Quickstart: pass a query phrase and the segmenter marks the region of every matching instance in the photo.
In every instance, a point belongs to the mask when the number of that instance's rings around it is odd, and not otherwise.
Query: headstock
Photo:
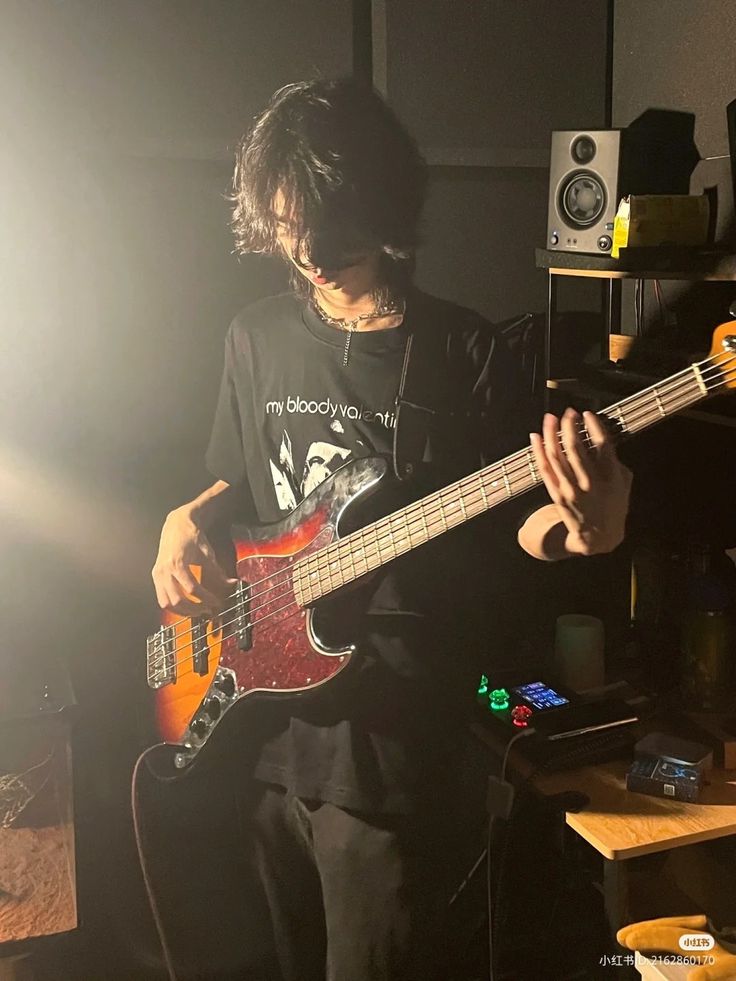
[[[720,325],[713,333],[712,343],[710,354],[714,366],[719,368],[722,374],[722,382],[724,387],[731,388],[736,388],[736,319]]]

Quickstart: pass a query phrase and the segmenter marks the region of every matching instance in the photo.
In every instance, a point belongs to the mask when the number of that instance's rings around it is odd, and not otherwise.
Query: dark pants
[[[245,817],[246,833],[252,845],[254,863],[267,900],[273,931],[274,953],[273,981],[426,981],[443,976],[442,962],[446,949],[441,933],[442,918],[441,853],[438,840],[426,831],[433,821],[417,822],[406,816],[362,816],[328,803],[303,800],[265,783],[259,787]],[[416,824],[422,824],[422,834],[417,833]]]

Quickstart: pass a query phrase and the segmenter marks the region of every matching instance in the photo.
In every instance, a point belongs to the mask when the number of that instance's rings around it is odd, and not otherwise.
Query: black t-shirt
[[[473,312],[414,291],[409,297],[403,325],[395,329],[352,334],[346,360],[346,333],[324,323],[310,307],[289,293],[251,304],[235,318],[227,337],[223,379],[206,463],[213,475],[241,488],[247,520],[263,524],[284,517],[327,476],[352,458],[391,453],[398,387],[409,330],[415,332],[414,349],[422,342],[422,330],[438,331],[436,385],[451,394],[443,410],[431,414],[427,444],[417,480],[386,496],[386,511],[519,449],[528,428],[516,365],[493,327]],[[362,657],[350,683],[324,687],[317,697],[270,705],[254,776],[286,787],[296,794],[363,811],[403,811],[412,808],[433,764],[447,754],[465,708],[471,705],[480,662],[493,638],[493,613],[508,586],[503,556],[508,554],[517,527],[512,518],[500,521],[485,516],[394,561],[363,588],[328,606],[327,631],[335,641],[356,641]]]

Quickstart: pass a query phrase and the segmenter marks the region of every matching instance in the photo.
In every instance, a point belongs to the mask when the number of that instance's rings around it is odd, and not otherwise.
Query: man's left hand
[[[633,474],[618,458],[609,436],[595,413],[587,411],[582,414],[568,408],[560,419],[550,413],[544,416],[542,434],[531,434],[531,444],[538,471],[566,529],[565,550],[569,555],[590,555],[610,551],[623,541]],[[590,442],[588,446],[580,423],[585,425]]]

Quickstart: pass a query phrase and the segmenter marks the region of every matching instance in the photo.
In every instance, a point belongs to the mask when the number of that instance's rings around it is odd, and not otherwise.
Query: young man
[[[445,394],[429,423],[421,473],[400,492],[417,497],[525,445],[524,406],[510,355],[490,325],[473,312],[419,293],[410,283],[425,187],[425,170],[414,143],[378,95],[350,81],[290,84],[277,92],[239,148],[233,186],[233,226],[239,253],[268,252],[284,257],[291,271],[293,292],[255,303],[237,316],[228,333],[223,381],[206,462],[217,480],[196,499],[171,512],[165,522],[153,575],[160,607],[186,615],[217,609],[234,584],[219,566],[207,533],[216,520],[235,509],[250,522],[271,522],[290,512],[327,476],[354,457],[392,453],[397,393],[410,333],[417,351],[434,337],[436,388]],[[427,933],[441,903],[440,796],[452,772],[454,742],[473,696],[479,661],[491,645],[494,610],[504,601],[499,552],[514,520],[482,518],[399,559],[331,609],[327,617],[336,637],[358,642],[362,663],[353,683],[312,700],[274,707],[252,774],[257,791],[246,824],[272,922],[279,978],[284,981],[429,979],[439,963],[437,936]],[[622,540],[630,480],[593,414],[584,416],[593,445],[589,450],[578,436],[581,419],[570,411],[560,420],[546,416],[542,435],[532,436],[536,465],[552,500],[528,517],[517,536],[524,550],[539,559],[556,559],[611,550]],[[191,565],[204,567],[203,583],[193,578]]]

